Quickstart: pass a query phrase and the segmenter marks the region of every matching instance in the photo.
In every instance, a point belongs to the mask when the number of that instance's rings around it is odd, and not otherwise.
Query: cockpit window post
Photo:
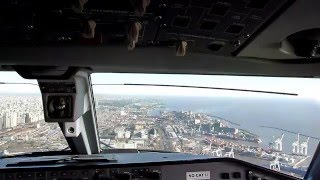
[[[319,143],[315,153],[314,154],[314,155],[305,176],[304,179],[308,180],[317,179],[319,176],[320,178],[320,170],[319,172],[320,164],[320,143]]]
[[[92,92],[92,85],[90,80],[90,76],[89,72],[79,71],[66,80],[54,80],[38,79],[38,81],[42,95],[45,120],[47,122],[55,122],[59,124],[68,143],[72,151],[73,151],[79,154],[95,154],[100,152],[99,138],[98,136],[97,121],[94,106],[94,100]]]

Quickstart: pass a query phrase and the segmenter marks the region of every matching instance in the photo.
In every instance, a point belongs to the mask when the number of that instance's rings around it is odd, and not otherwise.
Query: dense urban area
[[[307,154],[307,142],[302,143],[298,142],[293,143],[293,150],[292,154],[282,153],[282,141],[283,135],[271,142],[269,148],[262,148],[259,144],[261,140],[258,135],[254,134],[247,130],[235,128],[230,126],[227,120],[211,115],[189,111],[181,111],[165,110],[166,105],[159,100],[148,98],[124,98],[99,95],[95,97],[96,101],[96,111],[99,128],[99,136],[101,141],[109,146],[102,145],[102,148],[109,148],[140,149],[160,150],[182,152],[196,154],[202,154],[214,157],[227,157],[240,159],[276,170],[280,170],[284,172],[299,176],[303,176],[306,171],[307,165],[310,158]],[[66,149],[68,146],[57,123],[45,123],[43,119],[43,114],[42,101],[40,96],[32,95],[4,95],[0,97],[0,150],[3,155],[13,155],[28,152],[58,150]]]

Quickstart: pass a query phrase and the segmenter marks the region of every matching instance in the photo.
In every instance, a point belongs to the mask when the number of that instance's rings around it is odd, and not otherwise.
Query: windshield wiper
[[[187,88],[206,89],[219,90],[234,91],[249,92],[256,93],[275,94],[279,95],[298,96],[298,94],[296,93],[281,92],[273,91],[254,90],[250,89],[245,89],[231,88],[217,87],[201,86],[183,85],[162,84],[146,84],[128,83],[124,83],[122,84],[93,84],[91,85],[99,86],[103,85],[114,86],[141,86],[160,87],[172,87],[183,88]]]
[[[34,83],[26,83],[12,82],[0,82],[0,84],[11,85],[29,85],[40,86],[38,84]]]
[[[8,155],[0,156],[0,159],[12,158],[21,157],[32,157],[47,156],[51,156],[68,155],[75,155],[70,151],[72,150],[66,149],[65,150],[57,151],[53,151],[37,152],[25,153],[13,155]]]
[[[131,149],[111,148],[109,149],[103,149],[101,153],[102,154],[110,154],[114,153],[118,154],[123,153],[178,153],[174,151],[159,150],[143,149]]]
[[[100,142],[99,140],[100,144],[104,145],[107,149],[113,149],[115,148],[110,145],[100,140]],[[103,148],[102,150],[104,150]]]
[[[90,163],[92,162],[97,163],[99,162],[104,163],[109,162],[107,163],[113,162],[117,162],[117,160],[112,157],[107,157],[104,155],[95,154],[93,155],[78,155],[65,157],[59,158],[54,158],[46,157],[42,158],[39,160],[31,161],[33,160],[23,161],[11,164],[7,164],[6,167],[26,166],[39,166],[50,165],[63,164],[86,163]]]

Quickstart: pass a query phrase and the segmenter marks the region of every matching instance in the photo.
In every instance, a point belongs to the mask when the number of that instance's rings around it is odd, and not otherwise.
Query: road
[[[174,151],[173,145],[172,144],[170,138],[169,139],[165,130],[165,123],[163,122],[157,122],[155,127],[158,133],[159,133],[161,143],[160,141],[160,147],[162,150],[169,151]]]

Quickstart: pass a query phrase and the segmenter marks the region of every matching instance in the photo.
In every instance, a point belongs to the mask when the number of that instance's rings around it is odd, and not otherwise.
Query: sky
[[[208,87],[231,88],[245,89],[282,92],[299,94],[299,97],[317,98],[320,87],[320,79],[296,78],[270,77],[238,76],[205,75],[185,75],[179,74],[175,75],[171,74],[143,74],[121,73],[95,73],[91,75],[93,84],[121,84],[125,83],[148,84],[160,84],[179,85],[202,86]],[[126,86],[94,85],[93,87],[94,93],[99,94],[133,95],[152,95],[183,96],[252,96],[267,97],[276,95],[272,95],[257,93],[251,93],[245,92],[202,89],[188,88],[158,87],[134,86]],[[0,93],[40,93],[38,86],[28,85],[2,85],[0,87]],[[37,83],[37,81],[24,79],[15,72],[0,72],[0,82]]]

